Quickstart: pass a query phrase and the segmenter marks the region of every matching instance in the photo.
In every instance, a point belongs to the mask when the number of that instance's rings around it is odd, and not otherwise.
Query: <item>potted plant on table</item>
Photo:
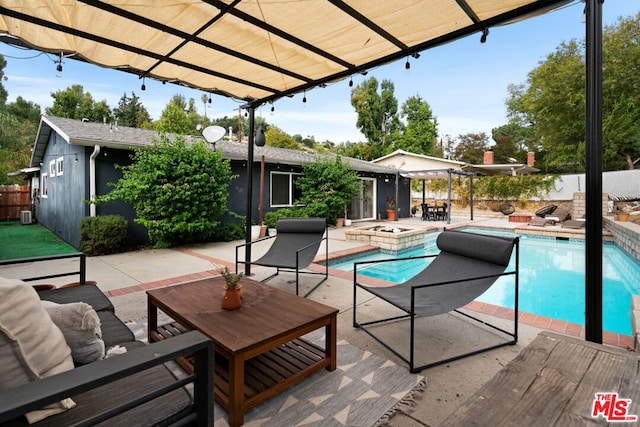
[[[396,219],[396,215],[397,205],[394,197],[388,197],[386,198],[387,210],[387,219],[390,221],[395,221]]]
[[[242,287],[240,281],[244,273],[230,273],[227,267],[221,267],[217,270],[225,281],[225,285],[222,296],[222,308],[226,310],[233,310],[241,307]]]

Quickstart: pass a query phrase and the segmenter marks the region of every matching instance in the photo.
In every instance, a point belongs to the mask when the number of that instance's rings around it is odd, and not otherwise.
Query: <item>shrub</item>
[[[104,215],[106,216],[86,217],[82,219],[80,229],[80,251],[90,256],[111,254],[121,252],[126,249],[126,244],[127,228],[128,224],[125,218],[119,215]]]
[[[302,198],[297,202],[305,206],[305,211],[309,217],[325,217],[330,223],[335,224],[336,218],[344,217],[345,209],[359,188],[358,174],[350,169],[348,163],[342,161],[340,157],[336,157],[335,160],[319,160],[314,163],[308,164],[303,167],[303,174],[297,178],[296,184],[302,194]]]
[[[265,212],[263,222],[268,228],[276,228],[277,220],[281,218],[286,218],[305,217],[309,216],[305,209],[282,208],[275,211]]]
[[[135,222],[143,225],[148,231],[150,242],[157,248],[206,240],[210,238],[219,223],[219,218],[227,211],[228,186],[232,177],[229,161],[223,159],[220,152],[210,150],[204,142],[198,140],[188,143],[181,135],[171,141],[166,135],[162,135],[152,146],[134,150],[132,165],[121,167],[124,176],[114,185],[114,191],[95,200],[100,203],[116,200],[121,200],[133,206],[136,212]]]
[[[244,225],[239,224],[234,222],[222,222],[215,228],[213,236],[213,241],[223,241],[225,242],[237,240],[241,240],[245,238]]]

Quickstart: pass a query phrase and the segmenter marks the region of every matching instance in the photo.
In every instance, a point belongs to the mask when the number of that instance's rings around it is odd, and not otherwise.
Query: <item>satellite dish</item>
[[[220,126],[208,126],[202,130],[202,134],[207,142],[213,144],[220,140],[226,134],[226,130]]]

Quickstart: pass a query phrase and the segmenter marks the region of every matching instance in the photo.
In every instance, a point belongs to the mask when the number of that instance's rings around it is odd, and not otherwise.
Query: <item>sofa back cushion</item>
[[[0,394],[16,386],[69,370],[74,367],[70,349],[61,331],[53,322],[43,307],[36,291],[29,285],[19,280],[0,278]],[[73,405],[73,401],[66,400],[42,413],[38,412],[30,415],[30,423],[52,412],[64,410]]]

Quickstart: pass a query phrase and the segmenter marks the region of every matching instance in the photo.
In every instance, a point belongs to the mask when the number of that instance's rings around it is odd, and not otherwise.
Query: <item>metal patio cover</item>
[[[139,76],[179,84],[238,99],[255,106],[332,82],[473,33],[481,33],[483,29],[553,9],[569,2],[565,0],[247,0],[224,1],[214,0],[118,0],[107,1],[87,0],[0,0],[0,32],[15,36],[32,48],[82,60],[103,66],[131,72]]]

